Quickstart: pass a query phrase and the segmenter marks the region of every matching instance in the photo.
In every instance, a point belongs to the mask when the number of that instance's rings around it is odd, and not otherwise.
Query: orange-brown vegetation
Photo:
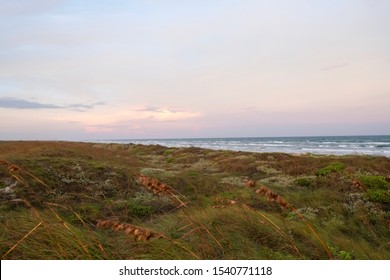
[[[173,189],[169,186],[159,181],[149,177],[142,174],[141,173],[138,177],[139,181],[141,184],[143,186],[147,188],[153,192],[154,194],[161,195],[165,195],[169,196],[173,195]]]
[[[133,235],[136,240],[141,241],[147,241],[151,239],[152,238],[162,238],[163,234],[157,233],[151,230],[126,223],[122,223],[118,221],[104,220],[99,220],[97,223],[97,227],[105,229],[110,228],[114,230],[115,231],[122,231],[124,232],[128,235]]]
[[[352,181],[352,185],[356,188],[360,190],[366,191],[367,188],[358,180],[357,179],[353,179]]]
[[[254,188],[256,186],[256,182],[253,180],[248,179],[244,179],[245,186],[249,188]]]
[[[285,208],[290,207],[290,206],[286,200],[281,196],[269,188],[265,186],[261,186],[260,188],[256,190],[256,193],[265,196],[268,200],[272,202],[276,202],[280,207]]]
[[[173,188],[164,183],[150,177],[141,174],[137,177],[141,185],[152,191],[154,194],[159,195],[164,195],[169,197],[179,202],[180,203],[179,207],[183,207],[182,206],[186,207],[186,204],[180,199],[176,193]]]

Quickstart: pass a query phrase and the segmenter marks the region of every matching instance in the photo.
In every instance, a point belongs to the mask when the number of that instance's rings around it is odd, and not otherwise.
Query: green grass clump
[[[311,186],[312,182],[309,178],[305,177],[300,177],[302,178],[297,178],[295,181],[295,183],[299,186],[303,187],[307,187]]]
[[[153,207],[148,205],[141,205],[133,203],[129,203],[128,205],[129,215],[139,219],[143,219],[148,217],[154,213],[155,211]]]
[[[390,183],[386,181],[386,180],[383,176],[365,175],[360,177],[360,181],[368,188],[366,192],[366,196],[369,200],[374,202],[386,204],[390,204],[390,188],[389,190]]]
[[[327,176],[331,174],[331,173],[342,172],[345,168],[345,164],[338,162],[336,162],[322,168],[317,171],[316,175],[321,176]]]
[[[386,204],[390,204],[390,192],[389,190],[375,189],[368,189],[366,193],[368,199],[374,202],[382,203]]]
[[[389,187],[390,183],[386,181],[386,179],[382,176],[364,175],[366,176],[362,176],[359,178],[362,183],[367,187],[373,189],[381,189],[385,190]]]

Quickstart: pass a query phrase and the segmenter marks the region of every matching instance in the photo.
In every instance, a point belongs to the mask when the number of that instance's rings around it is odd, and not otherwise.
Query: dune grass
[[[206,150],[195,148],[169,148],[158,146],[54,142],[0,142],[0,259],[347,259],[390,259],[389,203],[390,159],[382,157],[354,156],[324,156],[252,153]]]

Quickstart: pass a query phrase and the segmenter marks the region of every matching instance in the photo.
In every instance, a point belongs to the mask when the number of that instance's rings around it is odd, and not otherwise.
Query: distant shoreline
[[[301,146],[299,150],[293,148],[289,142],[278,143],[279,139],[289,139],[290,137],[280,137],[255,138],[251,138],[204,138],[172,139],[134,140],[130,139],[112,140],[89,140],[83,141],[61,140],[0,140],[0,144],[3,143],[76,143],[105,144],[130,145],[135,145],[154,146],[152,145],[162,146],[168,148],[197,148],[209,150],[222,151],[247,152],[252,153],[277,153],[289,154],[299,156],[376,156],[390,158],[390,142],[381,144],[381,153],[377,152],[374,150],[363,152],[365,151],[360,149],[352,150],[342,150],[342,151],[322,149],[315,150]],[[255,144],[250,144],[245,147],[245,144],[236,143],[236,145],[232,145],[208,144],[204,141],[230,141],[249,140],[265,139],[270,140],[277,142],[277,143],[266,143],[267,149],[254,149]],[[390,136],[372,136],[375,137],[383,137],[390,140]],[[346,136],[352,139],[354,136]],[[331,136],[335,138],[340,136]],[[303,139],[308,139],[303,137],[299,137]],[[260,147],[265,144],[263,142]],[[363,137],[370,137],[368,136],[360,136]],[[298,138],[298,137],[291,137],[292,138]]]
[[[231,138],[200,138],[156,139],[127,139],[95,140],[85,142],[102,143],[132,144],[159,145],[169,147],[196,147],[217,150],[227,150],[232,151],[276,153],[303,154],[330,155],[370,155],[390,157],[390,136],[384,135],[378,136],[331,136],[289,137],[253,137]]]

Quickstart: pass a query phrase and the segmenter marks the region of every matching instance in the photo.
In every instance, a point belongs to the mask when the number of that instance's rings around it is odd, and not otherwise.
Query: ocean
[[[197,147],[209,149],[242,151],[257,152],[277,152],[297,154],[348,155],[376,155],[390,157],[390,135],[385,136],[338,136],[294,137],[261,137],[239,138],[199,138],[177,139],[140,139],[134,140],[130,139],[95,141],[93,142],[116,143],[127,143],[150,145],[160,145],[170,147]]]

